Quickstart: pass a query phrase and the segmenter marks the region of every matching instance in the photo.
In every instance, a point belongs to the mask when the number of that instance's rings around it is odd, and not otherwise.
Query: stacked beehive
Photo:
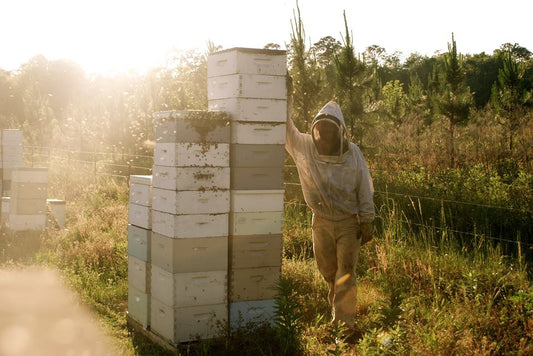
[[[230,203],[229,139],[230,135],[229,118],[227,114],[204,111],[169,111],[155,114],[155,141],[153,175],[152,238],[151,259],[152,263],[151,292],[151,331],[174,343],[193,340],[197,337],[204,339],[214,337],[218,332],[217,323],[227,320],[227,283],[228,227]]]
[[[13,170],[23,167],[23,135],[21,130],[11,129],[2,130],[1,139],[1,156],[0,177],[2,181],[0,184],[0,192],[3,192],[3,196],[10,196],[10,190]]]
[[[229,233],[229,272],[230,276],[229,299],[229,323],[234,327],[250,322],[273,321],[275,286],[280,277],[282,241],[283,189],[283,173],[286,113],[286,51],[234,48],[213,54],[208,59],[208,105],[210,110],[218,110],[230,113],[232,117],[231,154],[231,207]]]
[[[150,287],[151,265],[151,216],[152,194],[152,175],[132,175],[130,178],[130,193],[129,214],[128,237],[128,282],[129,287],[128,294],[128,315],[141,324],[144,328],[148,328],[150,324]]]
[[[46,210],[47,191],[48,171],[44,168],[20,168],[12,170],[11,175],[10,190],[11,196],[9,202],[8,227],[13,231],[40,231],[45,229],[46,223]]]

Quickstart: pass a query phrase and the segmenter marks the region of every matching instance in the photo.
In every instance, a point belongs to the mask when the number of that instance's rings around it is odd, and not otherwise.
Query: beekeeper
[[[350,328],[354,327],[356,314],[356,283],[355,268],[361,246],[372,239],[372,222],[374,218],[373,185],[364,157],[357,145],[348,141],[345,121],[340,106],[335,102],[329,101],[312,120],[311,134],[300,133],[289,116],[287,121],[286,142],[286,149],[293,159],[296,165],[305,201],[312,211],[312,236],[314,253],[319,270],[329,287],[328,299],[332,309],[333,321],[343,322]]]

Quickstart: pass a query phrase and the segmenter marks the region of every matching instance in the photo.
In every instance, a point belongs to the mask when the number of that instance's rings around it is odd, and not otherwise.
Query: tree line
[[[402,60],[401,53],[388,54],[382,46],[369,46],[363,53],[356,53],[348,23],[344,15],[344,36],[341,41],[327,35],[311,45],[307,43],[303,21],[297,8],[294,14],[287,50],[291,115],[301,130],[307,130],[314,115],[326,101],[334,99],[342,106],[351,139],[362,147],[371,160],[388,166],[408,164],[441,167],[454,167],[473,162],[491,164],[505,159],[530,167],[532,154],[533,54],[518,44],[503,44],[491,54],[461,55],[453,33],[446,52],[429,57],[414,53]],[[131,153],[150,153],[153,136],[152,113],[164,110],[207,109],[207,57],[221,48],[209,42],[205,52],[176,50],[164,67],[154,68],[143,74],[129,73],[113,76],[87,76],[77,63],[66,60],[48,60],[39,54],[13,71],[0,70],[0,128],[21,128],[29,145],[92,151],[110,150]],[[264,48],[280,49],[280,45],[269,43]]]

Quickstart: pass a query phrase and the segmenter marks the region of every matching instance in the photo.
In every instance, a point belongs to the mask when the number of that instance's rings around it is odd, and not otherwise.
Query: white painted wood
[[[230,190],[207,190],[185,191],[180,191],[157,188],[153,188],[153,209],[159,211],[174,214],[204,214],[227,213],[230,211]]]
[[[258,99],[233,97],[235,98],[231,98],[212,100],[208,100],[208,108],[211,110],[217,110],[230,113],[233,121],[262,122],[286,122],[287,114],[287,103],[286,99]]]
[[[234,212],[230,213],[230,235],[253,235],[276,234],[280,234],[282,231],[282,227],[283,211],[274,212]]]
[[[239,48],[234,48],[208,55],[207,67],[208,77],[239,73],[274,75],[285,76],[287,72],[286,55],[286,51],[274,50],[255,49]]]
[[[230,167],[171,167],[155,165],[153,167],[154,180],[153,187],[174,190],[199,190],[222,189],[230,189]]]
[[[251,212],[274,211],[283,211],[284,207],[284,190],[231,190],[231,212]]]
[[[168,272],[153,264],[151,279],[151,293],[153,297],[172,307],[182,307],[206,305],[226,303],[227,297],[227,270],[217,271],[174,273]]]
[[[156,143],[154,151],[154,164],[162,166],[197,167],[208,166],[229,167],[229,143]]]
[[[218,335],[219,331],[218,323],[223,322],[228,320],[228,310],[227,303],[220,304],[178,308],[173,308],[163,303],[156,298],[151,297],[151,330],[165,339],[175,344],[189,341],[196,340],[197,336],[201,339],[207,339],[212,338]]]
[[[148,229],[152,229],[152,216],[150,207],[132,203],[130,202],[128,212],[128,222],[133,225],[143,228]]]
[[[286,78],[282,76],[243,74],[234,74],[222,76],[207,78],[208,101],[212,100],[237,97],[244,98],[273,99],[286,99],[287,94],[286,89]]]
[[[244,122],[233,121],[231,129],[232,132],[231,143],[236,144],[265,144],[280,145],[285,144],[286,132],[286,123],[266,123]]]
[[[154,210],[152,212],[153,219],[152,230],[157,233],[161,234],[168,237],[177,238],[215,237],[220,236],[227,236],[228,232],[228,226],[229,214],[205,214],[183,215],[175,215]]]

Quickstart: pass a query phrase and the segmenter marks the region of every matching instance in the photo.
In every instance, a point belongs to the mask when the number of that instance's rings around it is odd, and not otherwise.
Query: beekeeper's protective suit
[[[372,239],[372,222],[374,218],[373,183],[363,156],[358,146],[347,141],[346,126],[339,104],[329,101],[314,118],[311,128],[311,134],[300,133],[290,118],[287,122],[286,148],[296,164],[305,200],[313,213],[312,226],[313,248],[319,271],[329,285],[329,300],[334,321],[342,321],[351,327],[355,323],[356,289],[355,267],[362,244]],[[324,128],[331,129],[328,134]]]

